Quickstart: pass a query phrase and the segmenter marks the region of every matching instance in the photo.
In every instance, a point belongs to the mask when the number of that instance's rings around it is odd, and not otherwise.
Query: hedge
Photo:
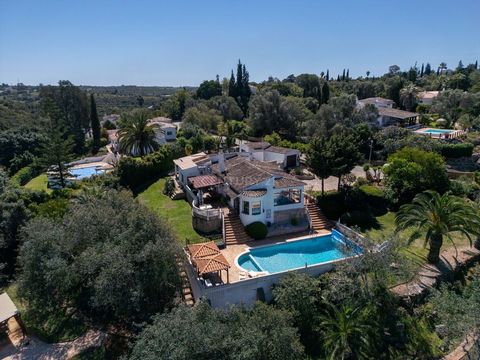
[[[447,158],[471,157],[473,153],[474,145],[470,143],[466,142],[465,143],[449,144],[445,143],[441,144],[440,149],[442,155]]]
[[[317,204],[327,218],[333,220],[337,220],[347,211],[347,207],[345,201],[345,195],[340,192],[326,192],[323,197],[322,195],[317,196]]]
[[[31,167],[30,166],[26,166],[13,175],[11,179],[12,183],[19,184],[17,185],[23,186],[36,176],[37,172]]]
[[[246,231],[248,235],[256,240],[260,240],[265,238],[268,232],[267,226],[263,223],[258,221],[250,224],[246,226]]]
[[[120,160],[116,171],[121,185],[126,186],[132,189],[164,175],[173,168],[173,158],[171,149],[167,146],[163,146],[158,151],[142,157],[124,157]]]

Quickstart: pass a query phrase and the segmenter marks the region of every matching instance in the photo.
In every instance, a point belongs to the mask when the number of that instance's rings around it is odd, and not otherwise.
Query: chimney
[[[225,161],[224,154],[225,153],[221,152],[219,154],[219,161],[218,159],[219,169],[220,173],[224,174],[226,170],[225,167]]]

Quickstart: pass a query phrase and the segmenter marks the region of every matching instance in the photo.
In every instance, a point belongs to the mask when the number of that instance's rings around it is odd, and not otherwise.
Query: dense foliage
[[[61,219],[38,217],[29,222],[23,230],[23,238],[19,258],[20,270],[18,282],[20,295],[28,302],[31,309],[41,313],[55,312],[60,310],[67,314],[73,309],[93,323],[102,324],[124,324],[131,327],[133,321],[144,321],[157,312],[162,311],[171,304],[176,293],[178,282],[178,277],[175,261],[177,250],[175,239],[168,226],[145,208],[134,201],[130,194],[111,190],[100,196],[93,196],[71,206]]]
[[[212,310],[206,303],[201,303],[192,308],[184,306],[155,317],[153,324],[147,327],[139,337],[133,349],[130,359],[135,360],[165,359],[176,360],[191,358],[202,360],[213,359],[260,359],[264,360],[277,359],[303,359],[303,347],[299,341],[296,328],[291,325],[291,315],[286,311],[278,310],[267,305],[259,303],[252,309],[234,307],[228,311]]]
[[[385,178],[386,197],[395,204],[402,204],[411,201],[416,194],[426,190],[434,190],[442,193],[448,189],[448,181],[444,159],[439,154],[424,151],[416,148],[404,148],[389,156],[388,163],[384,168]]]

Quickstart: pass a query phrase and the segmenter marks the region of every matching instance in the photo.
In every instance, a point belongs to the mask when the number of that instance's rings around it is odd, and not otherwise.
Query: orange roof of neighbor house
[[[200,189],[213,186],[218,185],[223,183],[223,180],[214,175],[201,175],[199,176],[189,177],[188,180],[191,184],[194,189]]]
[[[220,250],[216,244],[212,241],[209,242],[196,244],[187,245],[187,249],[193,261],[194,260],[201,258],[214,256],[220,253]]]
[[[199,275],[202,275],[207,273],[216,272],[229,269],[231,266],[221,252],[216,255],[209,257],[201,258],[193,259]]]

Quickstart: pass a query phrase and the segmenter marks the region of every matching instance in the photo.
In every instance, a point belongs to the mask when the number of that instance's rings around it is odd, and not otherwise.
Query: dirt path
[[[442,252],[440,257],[441,259],[440,263],[436,265],[426,264],[422,266],[415,279],[407,283],[398,285],[392,288],[391,291],[405,300],[410,300],[423,295],[426,290],[436,285],[443,277],[451,275],[460,267],[473,261],[480,257],[480,251],[471,246],[462,246],[457,248],[458,252],[454,248],[450,248]]]
[[[7,360],[28,360],[32,359],[45,360],[50,360],[69,359],[89,349],[101,346],[104,342],[106,338],[106,334],[99,331],[90,330],[82,336],[72,341],[68,342],[49,344],[42,341],[34,337],[29,337],[29,344],[17,350],[13,346],[9,346],[0,352],[0,359]]]

